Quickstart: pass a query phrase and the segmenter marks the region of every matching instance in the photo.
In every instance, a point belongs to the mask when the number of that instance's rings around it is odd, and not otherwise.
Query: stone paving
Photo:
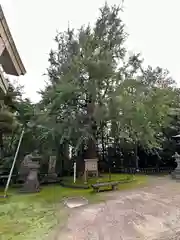
[[[107,194],[112,198],[104,203],[77,208],[73,210],[71,213],[66,229],[60,230],[56,239],[54,240],[133,240],[137,239],[142,240],[180,240],[180,182],[173,181],[169,178],[157,178],[148,186],[137,190],[120,192],[112,192]]]

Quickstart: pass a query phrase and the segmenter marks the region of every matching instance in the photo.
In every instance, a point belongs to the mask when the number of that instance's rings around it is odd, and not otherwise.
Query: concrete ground
[[[137,190],[120,192],[107,192],[108,196],[110,199],[103,203],[81,207],[74,209],[71,212],[66,228],[59,230],[54,240],[133,240],[137,239],[142,240],[180,240],[180,182],[174,181],[166,177],[164,178],[156,178],[150,182],[151,184],[143,188]]]

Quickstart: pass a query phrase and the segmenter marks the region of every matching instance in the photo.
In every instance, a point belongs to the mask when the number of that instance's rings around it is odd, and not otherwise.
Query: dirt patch
[[[143,240],[171,240],[180,239],[180,203],[180,183],[175,182],[167,178],[156,178],[151,185],[138,190],[121,192],[111,193],[113,197],[111,199],[104,203],[83,207],[72,212],[68,222],[67,227],[60,231],[59,231],[57,240],[61,239],[66,240],[70,239],[77,240],[117,240],[121,239],[126,240],[132,240],[136,239]]]

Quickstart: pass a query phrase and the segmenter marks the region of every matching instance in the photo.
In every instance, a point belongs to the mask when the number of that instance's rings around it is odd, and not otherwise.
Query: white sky
[[[9,26],[19,52],[27,71],[26,75],[19,78],[20,83],[25,86],[26,96],[30,97],[32,101],[38,101],[39,97],[36,91],[43,87],[45,78],[43,75],[48,65],[48,54],[53,44],[53,40],[57,30],[61,31],[66,30],[69,22],[71,27],[78,28],[83,24],[95,21],[98,14],[98,8],[104,5],[105,0],[75,0],[77,1],[69,0],[0,0],[2,6]],[[125,0],[125,9],[122,17],[127,26],[127,30],[130,35],[127,44],[129,50],[137,51],[141,52],[147,64],[154,66],[158,65],[169,69],[175,80],[180,84],[180,69],[179,65],[180,59],[180,13],[179,15],[180,4],[180,0]],[[106,0],[110,4],[119,4],[121,0]]]

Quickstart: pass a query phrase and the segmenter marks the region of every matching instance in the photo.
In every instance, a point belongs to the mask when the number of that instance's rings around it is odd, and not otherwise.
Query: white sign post
[[[74,183],[76,183],[76,162],[74,162]]]

